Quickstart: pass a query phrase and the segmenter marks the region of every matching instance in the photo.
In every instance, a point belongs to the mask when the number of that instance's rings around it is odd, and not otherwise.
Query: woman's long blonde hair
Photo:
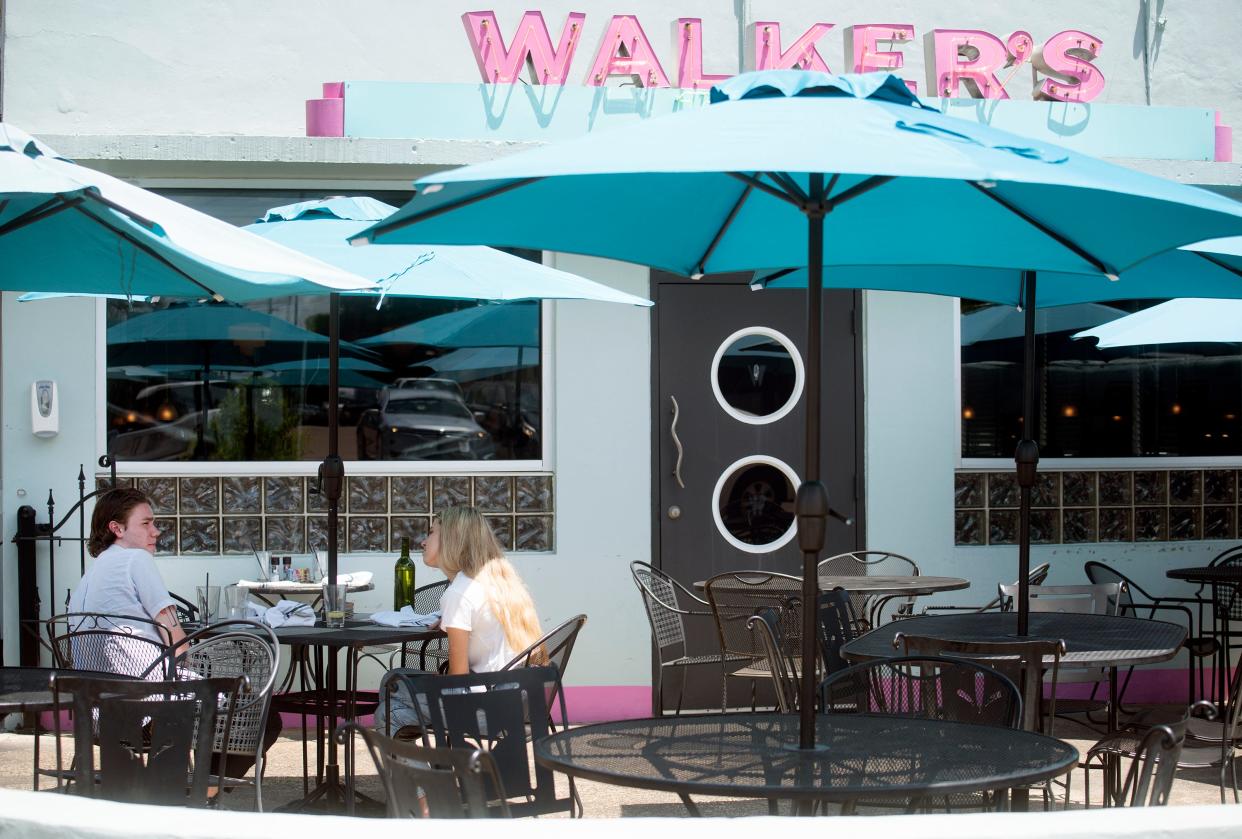
[[[508,645],[515,654],[532,645],[542,634],[538,617],[531,595],[515,569],[506,557],[488,522],[475,507],[446,508],[439,515],[439,564],[444,573],[462,573],[484,584],[489,594],[489,604],[502,628]]]

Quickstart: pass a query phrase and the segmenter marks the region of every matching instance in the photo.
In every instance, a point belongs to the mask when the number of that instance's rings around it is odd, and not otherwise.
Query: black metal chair
[[[151,680],[170,680],[175,678],[171,633],[169,629],[145,617],[82,612],[56,615],[46,619],[44,625],[54,664],[59,668],[85,670],[122,675]]]
[[[1092,583],[1123,583],[1120,602],[1120,614],[1154,619],[1168,615],[1168,619],[1185,618],[1189,637],[1181,644],[1188,652],[1188,704],[1205,695],[1204,674],[1204,659],[1214,656],[1220,647],[1215,639],[1203,634],[1202,615],[1196,632],[1195,616],[1189,605],[1201,603],[1197,598],[1189,598],[1151,595],[1127,576],[1102,562],[1088,561],[1084,567],[1085,574]],[[1118,691],[1118,709],[1125,712],[1124,695],[1134,668],[1129,667]],[[1195,677],[1196,661],[1198,661],[1199,679],[1199,693],[1195,694]]]
[[[1107,582],[1084,585],[1034,585],[1028,587],[1028,603],[1030,612],[1118,615],[1125,592],[1124,582]],[[1108,700],[1097,698],[1102,688],[1108,696],[1109,669],[1104,667],[1067,669],[1060,674],[1060,684],[1092,685],[1090,693],[1086,698],[1057,696],[1055,685],[1052,689],[1056,712],[1062,716],[1073,714],[1085,714],[1090,721],[1091,713],[1108,709]],[[1019,594],[1019,587],[1013,584],[1002,584],[997,588],[1009,611]]]
[[[337,728],[336,736],[339,743],[348,746],[351,733],[360,735],[370,754],[386,793],[386,810],[388,818],[484,818],[511,815],[497,768],[490,755],[478,749],[462,748],[430,748],[389,738],[348,721]],[[495,807],[489,807],[489,799],[497,802]]]
[[[920,718],[1014,728],[1019,728],[1022,720],[1022,699],[1013,681],[995,669],[965,659],[926,655],[911,655],[863,662],[829,676],[818,686],[823,713],[863,713]]]
[[[550,715],[553,709],[559,705],[562,710],[562,725],[568,725],[568,718],[564,716],[563,679],[578,635],[587,621],[587,615],[579,614],[565,621],[544,635],[504,665],[502,671],[520,668],[553,665],[556,669],[557,677],[550,692],[544,699]],[[548,722],[550,730],[555,731],[554,719],[550,716]]]
[[[831,675],[819,685],[820,706],[824,714],[873,714],[1013,728],[1021,726],[1023,703],[1017,687],[1008,677],[993,669],[968,660],[926,655],[917,655],[867,661]],[[957,794],[946,797],[943,802],[946,809],[991,808],[998,806],[994,795]],[[909,810],[926,809],[931,801],[925,795],[910,800]],[[874,806],[891,806],[891,802],[874,802]],[[868,806],[868,801],[854,804]]]
[[[949,656],[972,661],[997,671],[1018,687],[1022,701],[1023,715],[1022,725],[1024,729],[1051,735],[1053,718],[1056,712],[1056,690],[1059,674],[1059,662],[1065,651],[1064,641],[1033,638],[1019,641],[973,642],[908,635],[898,633],[893,640],[893,647],[907,655]],[[1049,699],[1043,700],[1044,672],[1049,674],[1050,690]],[[1051,665],[1044,664],[1047,657],[1053,658]]]
[[[801,579],[793,576],[766,572],[732,572],[715,576],[705,582],[705,588],[715,621],[720,648],[722,712],[728,709],[728,677],[750,679],[752,708],[757,704],[757,681],[770,679],[766,655],[758,638],[748,628],[747,621],[766,607],[772,608],[778,613],[785,653],[796,659],[801,643]],[[739,669],[729,670],[738,657],[747,659]]]
[[[246,686],[237,695],[226,727],[224,718],[218,718],[213,742],[214,770],[219,779],[219,790],[225,790],[247,783],[240,777],[253,761],[256,810],[263,812],[264,739],[273,689],[279,670],[279,642],[269,626],[248,620],[226,620],[200,630],[187,637],[177,658],[177,671],[184,677],[231,677],[244,679]],[[230,763],[239,763],[241,771],[231,767]]]
[[[390,672],[388,682],[391,690],[402,684],[408,692],[418,717],[424,747],[478,748],[490,755],[495,765],[513,816],[567,812],[572,816],[581,815],[581,806],[572,778],[569,782],[569,797],[558,799],[551,770],[532,764],[527,743],[549,736],[547,697],[561,677],[555,666],[531,666],[504,671],[453,676]],[[564,720],[565,710],[562,696],[557,704]]]
[[[972,606],[954,605],[933,605],[924,607],[923,614],[930,615],[943,612],[989,612],[1002,611],[1005,605],[1005,598],[999,595],[997,597],[981,605]],[[1028,586],[1043,585],[1050,571],[1050,563],[1043,563],[1031,569],[1028,575]],[[1013,585],[1017,586],[1017,580]]]
[[[747,619],[747,627],[758,636],[763,649],[777,699],[777,708],[780,713],[795,713],[798,709],[798,680],[795,676],[796,668],[793,660],[785,653],[779,615],[770,607],[765,607],[756,615]]]
[[[1187,723],[1196,712],[1205,711],[1210,717],[1215,714],[1210,703],[1201,701],[1189,707],[1177,720],[1143,729],[1131,727],[1105,737],[1091,746],[1080,766],[1084,771],[1084,807],[1091,807],[1091,776],[1093,772],[1116,772],[1118,759],[1124,757],[1132,760],[1127,773],[1114,792],[1112,801],[1107,800],[1107,786],[1103,806],[1163,806],[1167,804],[1177,769],[1183,768],[1182,755],[1186,740]]]
[[[840,652],[841,646],[857,637],[857,623],[848,593],[843,588],[835,588],[830,591],[820,593],[817,600],[817,626],[819,645],[825,676],[847,669],[851,665]]]
[[[713,614],[709,603],[663,572],[644,562],[635,561],[630,564],[632,576],[640,592],[649,621],[657,662],[652,693],[652,710],[654,715],[662,716],[664,712],[664,679],[666,670],[680,670],[681,677],[675,710],[676,715],[680,714],[684,696],[687,672],[690,667],[709,664],[722,665],[721,654],[694,655],[689,653],[685,623],[686,617],[712,618]],[[752,660],[750,656],[731,655],[725,657],[724,666],[747,664]]]
[[[358,653],[358,660],[371,659],[387,670],[396,666],[404,668],[415,666],[411,663],[412,658],[417,658],[417,668],[426,672],[439,672],[447,667],[448,654],[446,637],[440,637],[419,642],[417,646],[411,643],[362,646]],[[414,591],[412,609],[419,614],[430,614],[439,610],[441,597],[450,583],[447,579],[419,587]]]
[[[52,678],[52,692],[58,704],[61,692],[72,694],[74,762],[67,774],[63,769],[60,744],[61,714],[53,715],[57,744],[57,775],[71,778],[78,795],[134,803],[202,807],[207,805],[212,749],[218,713],[223,709],[226,741],[230,714],[243,679],[225,677],[178,681],[135,681],[61,676]],[[94,747],[97,741],[100,752],[97,765]]]
[[[876,550],[863,550],[839,554],[820,561],[817,568],[818,575],[862,576],[873,575],[887,575],[920,576],[920,569],[913,560],[903,555],[888,551]],[[900,601],[891,616],[902,617],[912,615],[915,596],[905,595],[872,595],[861,593],[850,595],[852,607],[860,622],[859,629],[865,631],[883,623],[884,610],[892,601]]]

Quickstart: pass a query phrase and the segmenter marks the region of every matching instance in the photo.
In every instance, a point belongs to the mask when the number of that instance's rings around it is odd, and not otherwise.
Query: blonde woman
[[[448,508],[433,519],[429,535],[422,545],[424,564],[441,570],[451,581],[441,597],[441,626],[447,634],[449,675],[497,671],[540,638],[542,633],[533,600],[512,564],[508,561],[487,520],[473,507]],[[390,699],[392,719],[386,719],[386,704],[382,700],[376,714],[376,728],[390,732],[417,723],[419,717],[403,684]]]
[[[423,560],[427,566],[440,569],[451,581],[441,598],[441,625],[448,638],[448,672],[452,675],[499,670],[517,654],[535,642],[541,634],[539,621],[531,596],[513,566],[506,558],[486,519],[472,506],[445,509],[432,523],[429,537],[423,542]]]

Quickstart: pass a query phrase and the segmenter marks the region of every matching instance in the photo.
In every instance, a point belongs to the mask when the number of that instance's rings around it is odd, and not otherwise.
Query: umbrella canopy
[[[371,280],[377,287],[356,292],[381,298],[387,296],[504,301],[538,299],[579,299],[647,306],[652,302],[595,282],[488,247],[429,246],[410,244],[387,248],[358,248],[350,246],[349,239],[395,212],[396,208],[367,197],[339,197],[272,208],[260,221],[243,228],[266,239],[292,248]]]
[[[1010,339],[1023,336],[1025,329],[1025,318],[1022,310],[1000,307],[989,307],[962,316],[960,346],[968,346],[981,342]],[[1126,311],[1100,304],[1087,303],[1045,308],[1036,313],[1036,329],[1039,334],[1062,332],[1105,323],[1126,316]]]
[[[1097,338],[1099,349],[1146,345],[1185,343],[1242,342],[1242,299],[1174,299],[1073,335],[1074,339]]]
[[[450,348],[485,347],[537,347],[539,343],[539,311],[536,305],[490,305],[486,304],[431,317],[360,341],[360,345],[371,347],[397,343],[401,344],[412,343]]]
[[[4,289],[128,295],[159,295],[237,300],[251,300],[278,295],[368,288],[371,284],[347,271],[262,239],[164,197],[71,162],[17,128],[0,123],[0,259],[6,266]]]
[[[149,364],[156,356],[161,364],[207,365],[219,369],[252,369],[282,362],[298,362],[305,357],[325,357],[328,350],[328,337],[294,325],[280,318],[240,306],[228,304],[191,305],[172,306],[132,317],[108,328],[106,338],[110,350],[109,359],[112,364]],[[366,350],[345,341],[344,350],[356,356],[371,354]]]
[[[422,363],[437,374],[461,382],[467,382],[499,375],[509,372],[515,368],[534,367],[539,361],[537,353],[524,353],[521,347],[504,346],[500,347],[467,347],[458,349]]]
[[[264,380],[287,386],[326,386],[329,382],[329,370],[326,358],[317,358],[271,364],[256,371]],[[343,357],[339,359],[339,377],[338,386],[343,387],[380,389],[386,386],[384,382],[366,374],[371,373],[389,374],[389,369],[361,358]]]
[[[1202,238],[1242,233],[1242,206],[1221,196],[1127,170],[1063,149],[941,114],[922,105],[896,76],[833,76],[810,72],[771,71],[739,75],[713,89],[709,106],[423,178],[407,206],[363,234],[373,242],[429,241],[539,247],[639,262],[686,275],[808,266],[806,479],[797,496],[799,539],[803,552],[803,602],[814,603],[816,562],[831,507],[818,477],[822,270],[825,265],[948,265],[1011,269],[1003,299],[1027,304],[1027,398],[1033,394],[1035,271],[1082,273],[1106,281],[1154,253]],[[1025,581],[1029,564],[1029,504],[1039,449],[1027,439],[1017,455],[1023,504],[1018,578]],[[803,609],[802,747],[813,745],[814,614]],[[942,282],[916,290],[960,295],[950,271]],[[1019,597],[1019,631],[1026,631],[1026,584]]]

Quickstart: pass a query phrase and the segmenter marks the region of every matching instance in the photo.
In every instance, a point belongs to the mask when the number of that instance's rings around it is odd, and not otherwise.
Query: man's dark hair
[[[117,488],[108,491],[97,497],[91,521],[91,531],[87,545],[88,551],[92,557],[96,557],[115,542],[117,537],[109,528],[109,524],[114,521],[125,524],[134,508],[142,504],[149,504],[149,500],[145,493],[133,488]]]

